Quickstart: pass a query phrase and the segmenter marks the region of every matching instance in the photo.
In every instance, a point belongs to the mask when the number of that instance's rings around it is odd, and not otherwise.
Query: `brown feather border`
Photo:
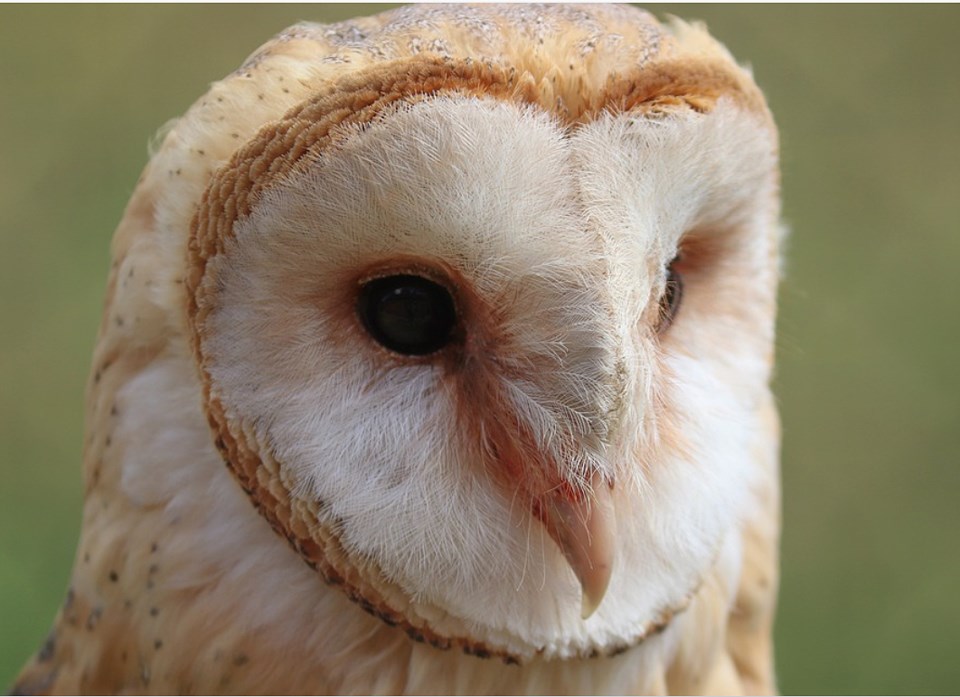
[[[571,112],[554,90],[537,83],[530,73],[480,61],[418,57],[374,66],[339,80],[335,85],[294,107],[282,119],[267,124],[214,174],[206,188],[192,222],[188,251],[186,286],[191,341],[201,372],[204,405],[216,444],[227,465],[261,515],[328,584],[340,588],[350,600],[385,623],[402,629],[413,639],[441,649],[457,648],[478,657],[498,657],[506,663],[522,663],[527,659],[464,637],[446,637],[433,630],[425,619],[407,616],[364,579],[369,573],[387,588],[393,587],[376,568],[356,562],[342,546],[332,528],[322,524],[321,503],[291,499],[280,467],[269,452],[260,454],[250,443],[256,439],[228,416],[228,409],[212,382],[204,353],[203,336],[207,317],[216,307],[216,283],[206,275],[209,261],[224,251],[227,241],[233,237],[235,223],[249,214],[265,191],[304,166],[306,156],[322,151],[336,136],[336,127],[371,123],[390,106],[446,94],[500,99],[541,106],[572,127],[590,121],[605,112],[635,112],[652,117],[681,107],[707,113],[721,96],[731,97],[746,110],[768,114],[761,93],[726,62],[691,63],[682,61],[651,64],[624,76],[612,76],[604,89]],[[695,588],[675,607],[664,610],[656,620],[650,621],[635,641],[601,652],[595,650],[584,657],[613,656],[665,629],[697,593]]]

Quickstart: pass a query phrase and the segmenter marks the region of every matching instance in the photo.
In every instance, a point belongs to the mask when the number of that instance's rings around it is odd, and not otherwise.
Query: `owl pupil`
[[[681,302],[683,291],[682,278],[672,264],[669,268],[664,292],[660,301],[660,316],[659,323],[657,328],[659,332],[665,331],[672,323],[679,308]]]
[[[450,293],[441,285],[422,277],[411,275],[396,275],[372,280],[362,287],[358,303],[358,313],[366,329],[375,340],[389,350],[406,355],[425,355],[438,350],[449,342],[456,322],[456,311]]]

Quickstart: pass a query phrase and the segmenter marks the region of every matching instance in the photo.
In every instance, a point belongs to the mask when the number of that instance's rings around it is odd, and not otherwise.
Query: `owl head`
[[[414,7],[343,25],[294,27],[213,88],[171,131],[150,167],[169,176],[154,214],[172,262],[166,292],[181,300],[168,322],[191,349],[210,437],[258,512],[326,582],[375,616],[430,644],[518,661],[610,654],[635,644],[667,625],[718,566],[738,573],[741,522],[751,513],[753,483],[777,441],[761,415],[769,400],[777,271],[779,202],[776,129],[754,81],[703,29],[675,22],[665,26],[631,7]]]

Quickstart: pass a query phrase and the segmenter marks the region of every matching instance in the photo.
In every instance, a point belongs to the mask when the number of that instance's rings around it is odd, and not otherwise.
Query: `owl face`
[[[299,106],[244,145],[209,183],[193,222],[187,283],[191,331],[214,435],[231,469],[264,517],[327,579],[368,610],[430,643],[520,659],[608,653],[632,645],[666,624],[694,593],[709,567],[738,562],[737,525],[749,503],[759,403],[768,392],[776,278],[776,139],[764,107],[735,80],[697,90],[682,82],[647,90],[636,75],[610,82],[575,109],[559,109],[514,73],[466,63],[429,60],[369,70]]]

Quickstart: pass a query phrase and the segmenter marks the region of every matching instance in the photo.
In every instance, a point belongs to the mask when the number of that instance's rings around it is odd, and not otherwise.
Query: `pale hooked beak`
[[[540,499],[541,520],[549,534],[559,547],[581,585],[581,615],[584,620],[590,617],[602,602],[610,580],[615,553],[616,524],[611,486],[598,474],[592,478],[590,495],[571,497],[563,492],[551,492]]]

